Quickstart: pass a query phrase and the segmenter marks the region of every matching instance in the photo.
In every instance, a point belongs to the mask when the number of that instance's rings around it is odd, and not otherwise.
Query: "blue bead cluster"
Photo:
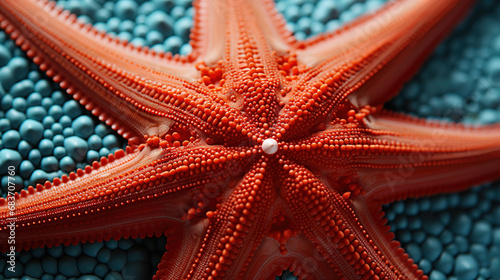
[[[0,269],[4,275],[0,275],[0,279],[7,279],[11,278],[27,280],[35,279],[48,280],[65,280],[69,279],[88,280],[94,280],[103,279],[107,280],[128,279],[151,279],[156,271],[156,266],[151,265],[159,263],[165,250],[166,237],[159,238],[125,239],[117,241],[113,240],[102,242],[89,243],[66,246],[60,246],[49,248],[39,248],[17,254],[16,272],[8,271],[5,261],[0,262]]]
[[[4,34],[0,31],[0,176],[6,166],[15,165],[19,171],[16,180],[20,188],[67,173],[92,162],[123,146],[124,140],[86,111],[40,72]],[[500,279],[500,185],[496,183],[462,193],[393,203],[385,208],[391,226],[405,249],[421,268],[433,279]],[[490,123],[500,121],[500,31],[497,27],[500,14],[500,6],[493,0],[481,0],[471,17],[440,47],[421,71],[387,107],[420,116],[472,123]],[[0,280],[12,277],[27,279],[124,279],[132,276],[136,279],[150,279],[165,249],[165,237],[101,242],[32,250],[18,254],[18,275],[10,275],[5,269],[4,255],[0,256]],[[78,15],[80,20],[91,23],[97,28],[138,45],[149,46],[156,50],[187,54],[192,49],[188,43],[193,11],[189,0],[65,0],[58,4]],[[333,29],[383,4],[386,0],[277,0],[277,8],[287,19],[289,27],[300,40]],[[296,279],[289,271],[276,279]]]
[[[386,208],[386,217],[390,222],[391,227],[407,252],[425,273],[430,275],[430,279],[437,280],[445,279],[458,280],[487,279],[500,279],[500,212],[500,184],[495,184],[472,189],[466,192],[435,196],[430,198],[414,199],[394,203]]]

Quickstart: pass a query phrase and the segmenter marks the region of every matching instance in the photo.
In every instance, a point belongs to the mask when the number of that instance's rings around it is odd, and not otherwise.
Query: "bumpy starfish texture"
[[[196,16],[191,36],[193,52],[187,57],[161,53],[127,44],[77,21],[75,16],[44,0],[2,0],[0,4],[0,26],[43,71],[90,111],[128,140],[129,146],[85,168],[15,194],[16,242],[19,249],[165,234],[169,240],[155,279],[269,279],[287,269],[303,279],[427,279],[389,231],[380,205],[399,199],[455,191],[498,177],[500,126],[472,128],[456,124],[433,123],[384,111],[381,106],[400,89],[439,42],[463,16],[474,2],[469,0],[403,0],[395,2],[336,31],[305,41],[296,41],[270,1],[219,0],[195,2]],[[9,231],[5,219],[10,215],[7,200],[0,200],[1,236],[5,239]],[[0,248],[5,252],[7,242],[2,242]]]

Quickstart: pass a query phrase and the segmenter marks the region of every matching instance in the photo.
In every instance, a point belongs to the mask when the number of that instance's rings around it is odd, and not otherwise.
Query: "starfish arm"
[[[56,6],[54,2],[25,0],[21,1],[0,1],[0,16],[1,26],[43,71],[90,111],[135,145],[144,141],[143,135],[153,135],[164,136],[175,121],[183,121],[184,125],[194,126],[206,134],[214,133],[217,128],[210,119],[210,113],[206,114],[206,109],[216,112],[222,111],[226,112],[232,110],[210,96],[210,88],[198,83],[199,71],[193,63],[189,64],[179,59],[169,58],[125,43],[97,31],[89,25],[85,25],[76,20],[76,17]],[[223,116],[238,120],[236,112],[233,110]],[[204,104],[214,104],[213,108],[204,108]]]
[[[319,38],[304,42],[304,49],[297,50],[296,55],[299,66],[298,75],[293,83],[291,92],[279,123],[285,123],[291,127],[284,131],[289,139],[300,135],[312,125],[317,125],[320,120],[326,118],[339,108],[339,104],[349,100],[357,109],[367,105],[376,106],[381,105],[395,95],[405,82],[415,74],[419,67],[434,48],[449,32],[470,8],[474,1],[470,0],[446,0],[442,1],[422,0],[403,0],[390,3],[376,13],[364,17],[324,38]]]
[[[272,180],[266,169],[267,165],[264,160],[258,160],[237,185],[229,188],[223,189],[221,193],[221,200],[215,211],[208,211],[205,219],[195,224],[195,228],[187,231],[201,237],[192,239],[189,245],[176,248],[181,251],[169,251],[163,256],[164,261],[171,260],[173,255],[189,256],[180,268],[175,266],[175,262],[170,261],[164,265],[160,263],[157,279],[243,279],[245,270],[248,265],[249,259],[260,243],[263,236],[269,227],[269,211],[273,197]],[[181,239],[188,239],[191,237],[184,237]]]
[[[14,217],[18,226],[16,237],[17,248],[27,249],[43,246],[56,246],[62,243],[67,245],[71,243],[124,238],[160,234],[170,225],[175,225],[184,219],[196,215],[197,208],[206,206],[194,205],[193,191],[199,189],[217,180],[216,172],[224,170],[231,162],[244,168],[246,156],[240,156],[237,161],[231,156],[242,151],[238,149],[206,148],[196,148],[192,147],[163,149],[158,147],[142,145],[137,150],[130,148],[126,154],[121,150],[107,158],[102,158],[100,163],[96,162],[86,168],[46,183],[15,194],[14,198],[0,199],[0,217],[2,221],[0,232],[3,239],[7,233],[7,217]],[[15,205],[11,207],[11,201],[15,201]]]
[[[496,125],[481,127],[468,127],[458,124],[432,122],[388,112],[383,112],[367,118],[362,125],[355,120],[351,123],[333,125],[324,131],[317,134],[310,139],[283,146],[293,158],[314,170],[321,170],[332,179],[343,183],[339,190],[352,192],[356,195],[362,193],[371,199],[384,203],[406,198],[460,190],[466,187],[498,178],[498,168],[500,161],[500,127]]]
[[[386,203],[401,199],[461,190],[467,187],[499,178],[500,154],[500,127],[496,125],[481,127],[467,127],[460,124],[426,122],[425,120],[393,114],[382,114],[371,119],[367,126],[376,131],[378,139],[395,146],[393,155],[375,160],[363,160],[364,168],[359,168],[360,183],[366,191],[367,198]]]
[[[377,277],[381,279],[422,279],[423,272],[415,265],[399,252],[378,247],[378,243],[372,242],[380,236],[380,232],[373,232],[362,223],[358,217],[357,209],[353,207],[349,196],[342,195],[335,190],[335,186],[326,185],[322,179],[317,177],[305,168],[297,164],[288,164],[286,168],[289,172],[289,177],[285,179],[284,189],[286,193],[285,197],[303,233],[315,246],[326,262],[332,265],[332,269],[341,279],[365,279]]]

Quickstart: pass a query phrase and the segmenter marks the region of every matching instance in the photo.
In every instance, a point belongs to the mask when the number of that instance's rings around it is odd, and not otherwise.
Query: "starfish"
[[[43,71],[90,111],[128,140],[129,146],[72,173],[0,199],[0,234],[5,240],[11,231],[6,218],[15,218],[16,250],[123,238],[167,235],[169,241],[154,279],[269,279],[287,269],[303,279],[428,279],[395,240],[383,216],[382,205],[396,200],[460,190],[475,184],[499,178],[497,166],[500,162],[500,126],[477,127],[431,122],[386,111],[382,107],[416,71],[433,49],[461,19],[475,1],[468,0],[399,0],[338,30],[304,41],[295,40],[271,1],[201,0],[195,3],[196,16],[191,36],[192,53],[187,56],[158,53],[145,47],[136,47],[102,33],[46,0],[2,0],[0,4],[0,26]],[[5,241],[0,244],[1,251],[11,250]]]

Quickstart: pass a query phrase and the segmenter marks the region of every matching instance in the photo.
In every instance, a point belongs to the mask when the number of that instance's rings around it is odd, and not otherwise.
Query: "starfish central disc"
[[[276,153],[278,149],[278,142],[274,139],[269,138],[269,139],[264,140],[262,144],[262,150],[267,154],[271,155]]]

